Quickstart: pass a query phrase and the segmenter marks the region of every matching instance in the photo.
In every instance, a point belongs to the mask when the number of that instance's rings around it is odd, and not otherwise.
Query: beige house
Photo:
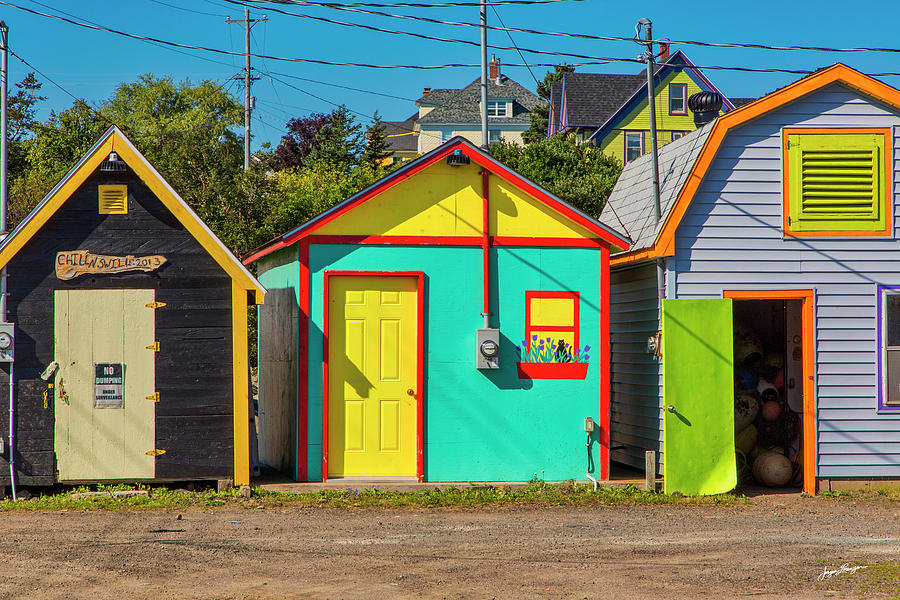
[[[481,117],[481,83],[479,78],[462,89],[437,89],[425,88],[422,96],[416,103],[419,108],[418,116],[413,122],[413,134],[417,141],[416,147],[418,154],[429,152],[455,136],[462,136],[474,144],[482,146]],[[537,95],[500,73],[500,63],[493,57],[489,64],[488,97],[488,143],[496,142],[501,139],[522,144],[522,134],[530,126],[530,111],[542,102]],[[411,142],[403,136],[397,136],[397,145],[406,145]],[[396,125],[405,125],[408,131],[411,121],[407,120]],[[397,147],[394,154],[403,150]]]

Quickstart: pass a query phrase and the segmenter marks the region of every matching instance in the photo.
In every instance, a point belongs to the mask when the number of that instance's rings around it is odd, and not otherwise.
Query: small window
[[[889,408],[900,409],[900,289],[894,288],[879,288],[881,295],[881,347],[880,364],[882,392],[879,402],[881,408]]]
[[[573,353],[579,344],[579,293],[571,291],[526,291],[525,341],[536,350],[540,347],[547,348],[555,356],[558,352],[561,359],[554,362],[566,362],[562,352]]]
[[[644,133],[641,131],[626,131],[624,135],[625,137],[625,164],[641,156],[644,152],[643,148],[644,144]]]
[[[99,205],[99,214],[127,214],[127,185],[98,185]]]
[[[681,138],[685,136],[687,132],[683,131],[672,131],[671,134],[671,141],[674,141]]]
[[[488,132],[489,140],[489,144],[501,143],[503,137],[501,130],[497,129],[489,129]]]
[[[441,136],[441,143],[445,143],[449,141],[453,136],[452,134],[453,134],[452,130],[441,130],[440,134]]]
[[[668,85],[669,99],[669,115],[687,115],[687,84],[672,83]]]
[[[508,117],[508,111],[507,102],[504,100],[487,100],[487,117]]]
[[[886,191],[890,190],[889,171],[891,143],[889,130],[812,130],[793,129],[784,131],[784,230],[786,235],[891,235],[891,208]]]

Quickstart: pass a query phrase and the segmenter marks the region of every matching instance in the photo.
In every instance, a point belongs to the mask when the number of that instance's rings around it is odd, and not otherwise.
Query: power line
[[[511,32],[507,31],[507,34],[511,42],[516,49],[521,59],[526,66],[530,75],[535,82],[536,85],[539,85],[538,81],[531,68],[528,64],[523,55],[521,51],[516,44],[512,37]],[[505,27],[504,23],[500,17],[496,7],[491,7],[498,21],[501,25]]]
[[[399,8],[437,8],[460,7],[479,7],[483,5],[479,2],[469,2],[431,3],[427,4],[421,3],[372,3],[358,2],[340,3],[310,2],[306,4],[318,6],[354,7]],[[489,6],[512,5],[530,5],[549,4],[566,1],[580,2],[585,0],[495,0],[485,3]],[[263,4],[277,3],[282,4],[295,3],[279,0],[258,0],[258,3]]]
[[[202,15],[220,17],[228,17],[228,15],[217,13],[213,13],[195,10],[168,3],[161,0],[148,0],[148,1],[171,8],[182,11]]]

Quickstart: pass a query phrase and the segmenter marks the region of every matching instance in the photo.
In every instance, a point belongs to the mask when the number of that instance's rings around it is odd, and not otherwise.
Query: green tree
[[[573,136],[556,136],[534,142],[523,147],[513,143],[502,142],[491,146],[491,153],[495,158],[585,213],[595,218],[599,217],[604,205],[622,170],[622,163],[613,156],[604,154],[594,147],[576,144]]]
[[[16,83],[16,92],[8,97],[8,168],[11,179],[23,173],[27,167],[27,139],[33,135],[36,127],[41,124],[35,118],[38,104],[47,98],[39,94],[42,85],[35,77],[34,73],[28,73],[20,82]]]
[[[376,110],[372,123],[366,131],[366,143],[362,158],[362,163],[373,168],[380,166],[391,154],[387,144],[386,129],[385,124]]]
[[[554,66],[554,71],[548,71],[543,80],[537,84],[537,94],[545,101],[530,112],[530,126],[522,135],[523,140],[527,145],[546,139],[548,130],[550,105],[551,86],[553,82],[562,80],[566,74],[574,72],[576,68],[564,64]]]
[[[316,134],[315,143],[307,155],[305,161],[305,166],[311,166],[317,163],[325,163],[336,167],[338,171],[346,173],[353,167],[359,164],[360,157],[365,147],[364,135],[361,126],[357,123],[346,106],[342,105],[331,114],[329,119]]]

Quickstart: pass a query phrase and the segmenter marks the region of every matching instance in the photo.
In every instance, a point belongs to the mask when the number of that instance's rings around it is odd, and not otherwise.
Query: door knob
[[[668,412],[675,413],[676,411],[674,406],[672,405],[668,405],[667,408]]]
[[[415,392],[414,390],[410,388],[411,389],[407,389],[406,393],[410,396],[415,396]]]

